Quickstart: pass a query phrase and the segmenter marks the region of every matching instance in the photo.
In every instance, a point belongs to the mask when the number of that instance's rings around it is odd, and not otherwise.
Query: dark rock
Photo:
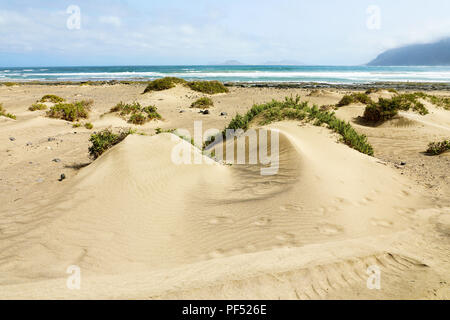
[[[66,179],[66,178],[65,174],[61,174],[59,181],[62,181]]]
[[[227,116],[228,115],[227,112],[221,112],[220,116]]]
[[[10,137],[9,139],[10,141],[14,141],[17,140],[13,137]]]
[[[186,111],[184,110],[180,110],[179,113],[184,113]]]
[[[401,162],[401,166],[404,166],[408,163],[405,162]]]
[[[49,137],[48,140],[49,142],[57,140],[55,138],[51,137]]]
[[[206,115],[210,114],[210,111],[209,110],[205,110],[202,112],[205,116]]]
[[[62,161],[58,158],[56,158],[52,160],[53,162],[58,163]]]
[[[26,146],[31,146],[34,144],[31,142],[27,142]]]

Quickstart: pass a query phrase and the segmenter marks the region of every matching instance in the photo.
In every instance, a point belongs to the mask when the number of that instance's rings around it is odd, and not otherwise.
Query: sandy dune
[[[398,154],[408,154],[413,141],[405,139],[402,145],[383,147],[381,140],[408,134],[421,135],[423,140],[448,135],[448,114],[437,109],[419,121],[408,115],[412,122],[411,126],[370,128],[358,125],[355,119],[361,112],[361,105],[352,105],[340,110],[337,115],[350,121],[381,149],[380,158],[366,156],[338,142],[338,137],[327,129],[291,121],[275,123],[259,129],[280,132],[280,162],[278,175],[260,176],[261,165],[223,165],[202,154],[187,142],[171,134],[148,136],[132,135],[90,164],[86,154],[89,131],[81,128],[77,134],[64,122],[23,111],[17,121],[1,122],[0,129],[2,141],[13,135],[17,137],[12,146],[2,147],[2,199],[5,204],[0,210],[0,299],[21,298],[80,299],[161,299],[331,299],[450,298],[450,203],[448,197],[448,176],[439,182],[440,190],[431,192],[427,186],[416,182],[421,173],[399,170],[384,156],[394,151]],[[134,94],[145,102],[157,102],[165,120],[144,126],[141,130],[176,127],[191,128],[193,119],[205,119],[205,128],[222,128],[228,120],[218,115],[219,111],[240,112],[235,103],[241,96],[245,108],[253,102],[300,92],[258,91],[235,89],[230,94],[214,97],[217,103],[209,119],[191,110],[180,114],[176,106],[184,110],[196,94],[181,88],[139,97],[138,90],[120,88],[130,97]],[[14,170],[31,166],[28,161],[45,163],[45,181],[29,183],[13,175]],[[96,126],[125,126],[123,120],[103,115],[112,104],[106,103],[95,107],[93,122]],[[81,290],[68,290],[66,268],[71,265],[78,265],[82,272]],[[191,156],[202,160],[202,164],[175,164],[171,159],[176,146],[186,148]],[[367,268],[374,265],[381,269],[381,290],[368,290],[367,285]],[[61,183],[50,180],[62,170],[51,166],[51,158],[63,155],[69,179]],[[334,91],[304,98],[334,103],[343,95]],[[75,89],[92,91],[89,96],[108,95],[109,87]],[[436,166],[428,170],[449,170],[448,156],[444,155]],[[33,147],[23,145],[26,140],[33,140]],[[36,175],[43,176],[42,169],[34,168]],[[48,141],[48,135],[57,139]]]

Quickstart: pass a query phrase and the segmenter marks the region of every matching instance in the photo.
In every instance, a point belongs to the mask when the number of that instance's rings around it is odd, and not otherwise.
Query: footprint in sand
[[[257,221],[256,220],[253,224],[253,225],[261,227],[266,226],[270,224],[272,220],[270,218],[264,217],[259,218]]]
[[[277,240],[282,242],[285,243],[289,242],[290,243],[294,243],[295,241],[295,235],[291,233],[283,233],[281,234],[280,234],[275,237],[276,239]]]
[[[294,211],[300,212],[304,209],[303,208],[301,205],[291,204],[287,204],[289,205],[280,206],[280,210],[283,212]]]
[[[214,218],[210,220],[209,219],[209,224],[213,225],[226,224],[233,224],[234,222],[234,220],[230,218],[221,216]]]
[[[319,227],[319,232],[325,235],[335,235],[341,232],[342,232],[341,228],[337,226],[329,224],[325,224]]]
[[[375,226],[387,227],[392,227],[393,223],[389,221],[380,219],[372,219],[371,222],[371,224]]]
[[[410,192],[406,190],[402,190],[400,194],[401,197],[406,197],[410,196]]]
[[[334,200],[336,202],[334,203],[341,204],[347,204],[351,203],[350,201],[344,198],[341,198],[339,197]]]
[[[364,206],[374,201],[373,199],[369,197],[364,197],[366,198],[362,198],[364,199],[356,203],[357,206]]]
[[[209,253],[208,256],[211,258],[221,258],[225,256],[223,250],[219,249],[220,250],[216,250]]]
[[[322,208],[319,208],[313,211],[313,215],[316,216],[324,216],[327,211],[328,210],[324,207],[320,207]]]

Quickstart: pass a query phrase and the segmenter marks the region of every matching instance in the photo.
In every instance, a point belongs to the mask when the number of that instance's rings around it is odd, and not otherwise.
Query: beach
[[[350,123],[358,134],[364,134],[374,150],[373,156],[361,153],[342,142],[337,134],[325,126],[316,126],[305,121],[287,120],[264,124],[252,123],[252,128],[279,133],[279,167],[276,175],[259,175],[259,166],[248,164],[227,164],[213,159],[188,142],[171,133],[174,128],[194,133],[196,122],[201,122],[203,132],[212,129],[223,130],[237,113],[244,114],[254,105],[299,96],[300,100],[319,107],[336,105],[346,94],[365,91],[370,85],[345,87],[328,86],[315,88],[229,83],[229,92],[210,95],[179,85],[168,90],[143,93],[147,83],[131,81],[127,83],[66,83],[62,84],[24,83],[0,86],[0,104],[17,118],[0,117],[0,299],[450,299],[450,152],[435,156],[425,154],[429,143],[450,138],[450,112],[426,100],[422,101],[429,113],[425,115],[402,110],[397,117],[380,125],[369,126],[358,121],[366,106],[355,102],[335,110],[336,117]],[[74,127],[73,122],[46,117],[46,110],[29,111],[29,107],[49,93],[71,101],[91,100],[92,106],[87,120],[94,128]],[[120,102],[131,103],[137,101],[143,106],[155,106],[162,118],[134,126],[110,110]],[[88,153],[91,135],[104,129],[119,131],[129,128],[136,131],[95,160]],[[173,163],[173,149],[181,145],[200,163]],[[404,83],[389,86],[369,94],[374,101],[395,96],[391,88],[403,89]],[[74,290],[67,286],[70,265],[81,269],[81,286]],[[450,97],[450,90],[428,83],[419,88],[436,97]],[[377,265],[381,275],[381,287],[376,289],[368,287],[369,269]],[[190,105],[201,97],[209,97],[214,104],[206,115]]]

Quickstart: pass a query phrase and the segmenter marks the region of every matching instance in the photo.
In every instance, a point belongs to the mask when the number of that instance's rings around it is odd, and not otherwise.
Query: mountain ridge
[[[367,64],[369,66],[450,66],[450,37],[449,37],[436,42],[424,44],[412,44],[388,50],[382,53],[376,58]]]

